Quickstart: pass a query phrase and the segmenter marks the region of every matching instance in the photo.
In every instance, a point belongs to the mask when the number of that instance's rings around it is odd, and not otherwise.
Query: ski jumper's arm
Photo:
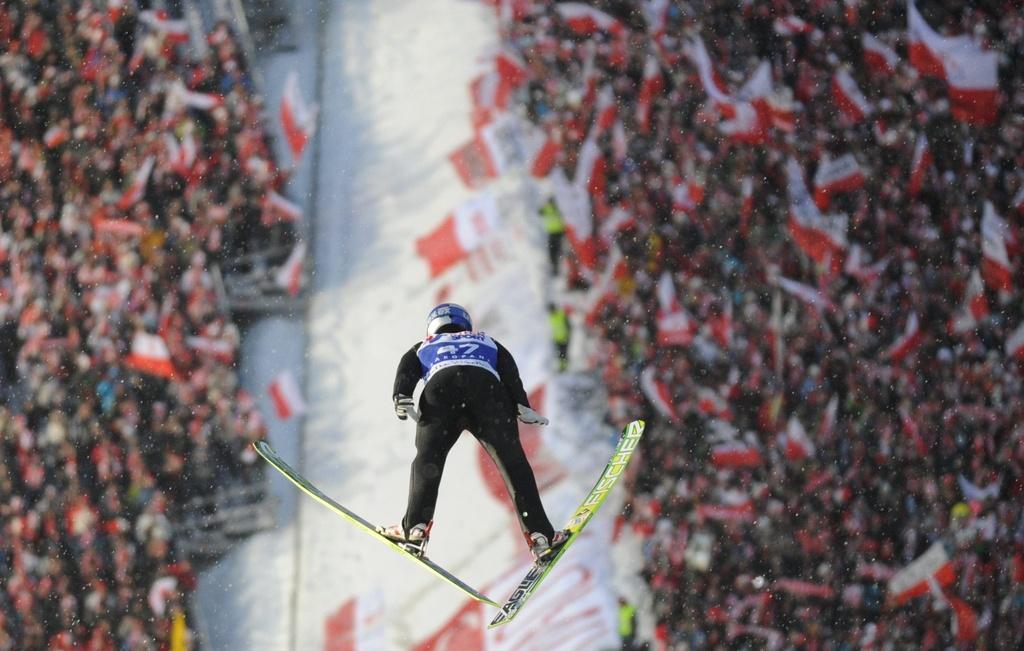
[[[495,340],[498,352],[497,359],[497,370],[503,386],[515,405],[531,406],[520,376],[518,368],[512,355],[504,346]]]
[[[408,396],[412,396],[415,390],[417,384],[422,377],[422,366],[417,354],[419,348],[422,343],[418,342],[403,355],[400,361],[396,374],[393,393],[393,398],[399,395]]]

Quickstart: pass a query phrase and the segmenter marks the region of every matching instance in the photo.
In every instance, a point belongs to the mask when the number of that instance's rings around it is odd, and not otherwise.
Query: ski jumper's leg
[[[433,518],[442,474],[447,456],[465,427],[459,416],[462,399],[458,395],[457,387],[452,386],[450,374],[443,372],[430,380],[423,392],[420,402],[421,415],[416,428],[416,452],[411,468],[408,503],[403,525],[406,531],[418,524],[429,524]]]
[[[513,500],[521,527],[525,533],[543,533],[550,541],[555,531],[547,516],[540,498],[534,474],[521,444],[514,408],[504,389],[494,377],[485,371],[480,371],[481,381],[473,383],[469,403],[472,407],[472,422],[470,429],[495,463]]]

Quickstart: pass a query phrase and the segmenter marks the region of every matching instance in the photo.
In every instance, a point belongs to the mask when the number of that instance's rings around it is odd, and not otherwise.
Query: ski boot
[[[554,558],[560,548],[568,541],[571,533],[567,530],[560,530],[555,532],[551,540],[543,534],[538,532],[532,533],[528,535],[528,543],[537,563],[544,563]]]
[[[401,524],[377,528],[377,532],[415,556],[424,557],[425,547],[429,539],[429,534],[432,523],[414,525],[407,533]]]

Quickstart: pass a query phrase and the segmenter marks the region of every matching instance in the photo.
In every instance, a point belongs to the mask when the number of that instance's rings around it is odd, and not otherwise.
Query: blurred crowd
[[[1022,648],[1024,640],[1024,360],[1014,337],[1024,320],[1024,265],[1020,264],[1024,176],[1024,15],[1019,2],[918,0],[923,18],[943,36],[965,35],[999,55],[997,118],[990,124],[964,122],[952,114],[945,82],[920,75],[907,63],[907,0],[824,2],[809,0],[606,2],[497,2],[504,40],[528,71],[520,98],[531,121],[561,147],[555,172],[582,184],[594,223],[590,234],[557,191],[544,216],[546,226],[556,205],[565,218],[568,244],[556,267],[587,308],[587,325],[602,343],[595,359],[607,380],[612,418],[620,425],[635,417],[651,418],[641,457],[634,466],[624,524],[644,535],[644,574],[653,595],[660,649],[732,648]],[[848,154],[858,161],[864,185],[823,197],[829,215],[845,215],[840,250],[814,260],[794,238],[787,164],[794,160],[809,189],[824,157]],[[770,71],[772,119],[755,137],[735,137],[728,110],[710,100],[689,45],[702,38],[720,91],[735,94],[763,61]],[[956,571],[953,582],[898,606],[887,581],[937,542],[941,542]],[[986,274],[980,298],[968,290],[983,262],[981,224],[986,202],[1006,222],[1002,232],[1009,254],[1009,281]],[[860,117],[838,107],[832,80],[840,69],[851,76],[872,109]],[[874,37],[899,57],[881,70],[865,58],[864,33]],[[580,6],[600,9],[613,22],[571,22]],[[931,147],[917,182],[910,182],[921,135]]]
[[[228,26],[220,23],[197,44],[182,21],[123,2],[25,0],[0,5],[0,349],[0,649],[138,649],[185,648],[184,597],[196,582],[190,562],[175,551],[175,522],[185,501],[228,482],[256,481],[255,455],[248,444],[266,431],[251,398],[240,388],[234,367],[239,335],[218,295],[213,269],[217,262],[289,236],[290,227],[265,210],[260,199],[284,180],[273,163],[246,63]]]

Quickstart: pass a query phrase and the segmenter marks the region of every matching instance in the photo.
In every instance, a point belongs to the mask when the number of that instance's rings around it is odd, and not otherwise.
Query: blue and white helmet
[[[472,331],[472,322],[468,311],[460,305],[452,303],[443,303],[432,309],[427,318],[427,336],[432,336],[442,332]]]

